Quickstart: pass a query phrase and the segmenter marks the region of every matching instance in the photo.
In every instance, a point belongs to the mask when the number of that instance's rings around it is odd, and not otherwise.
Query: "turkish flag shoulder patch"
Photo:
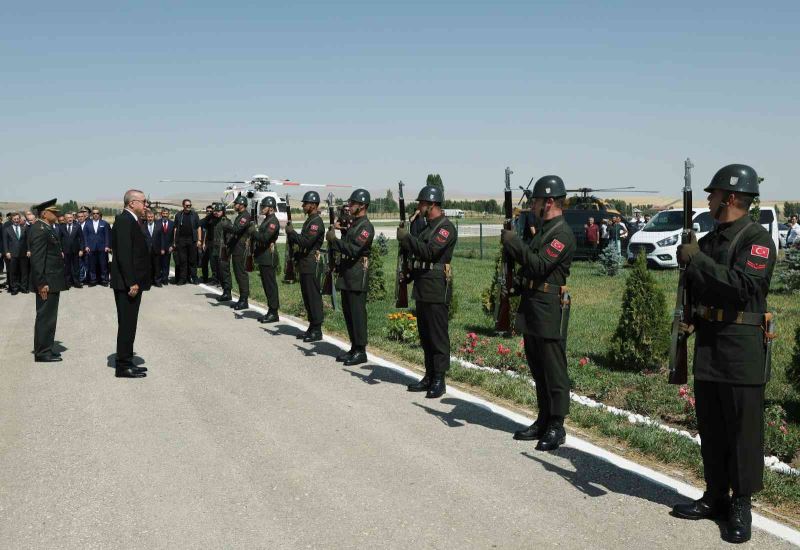
[[[557,250],[559,252],[563,251],[565,245],[558,240],[554,238],[550,244],[550,246]]]
[[[762,258],[767,259],[769,258],[770,250],[767,246],[759,245],[751,245],[751,250],[750,254],[753,256]]]

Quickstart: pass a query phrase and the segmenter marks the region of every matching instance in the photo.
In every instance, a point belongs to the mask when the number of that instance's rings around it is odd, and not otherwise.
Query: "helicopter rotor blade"
[[[313,187],[336,188],[348,188],[353,187],[349,185],[329,184],[311,184],[296,182],[288,180],[273,180],[270,182],[272,185],[289,186],[298,186]]]
[[[247,181],[215,180],[183,180],[164,179],[158,181],[160,182],[183,183],[209,183],[232,184],[247,184],[251,182]]]

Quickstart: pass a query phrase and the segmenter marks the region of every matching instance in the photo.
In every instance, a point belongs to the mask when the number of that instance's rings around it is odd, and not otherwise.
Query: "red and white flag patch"
[[[563,251],[565,245],[558,240],[557,239],[553,239],[553,240],[550,244],[550,246],[557,250],[559,252]]]
[[[751,245],[751,255],[754,256],[766,259],[768,259],[770,251],[768,247],[759,245]]]
[[[545,251],[549,257],[556,258],[559,256],[559,253],[555,251],[554,251],[550,248],[546,248]]]
[[[270,229],[274,229],[275,228],[275,224],[274,223],[270,223],[269,226]]]
[[[244,217],[243,216],[240,220],[240,225],[246,225],[246,224],[248,221],[248,219]]]
[[[749,260],[747,260],[746,265],[750,268],[756,270],[762,270],[766,269],[766,264],[758,264]]]
[[[310,231],[317,231],[319,226],[316,224],[311,224],[309,228]]]
[[[438,233],[443,237],[445,238],[445,239],[449,237],[449,231],[445,230],[447,229],[441,228]]]
[[[361,238],[362,237],[365,239],[369,237],[369,232],[366,230],[362,230],[361,234]]]

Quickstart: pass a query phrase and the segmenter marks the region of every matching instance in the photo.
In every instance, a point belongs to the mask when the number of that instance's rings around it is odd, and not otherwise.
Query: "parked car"
[[[789,229],[788,225],[781,223],[778,224],[779,241],[779,245],[781,249],[786,248],[786,241]]]

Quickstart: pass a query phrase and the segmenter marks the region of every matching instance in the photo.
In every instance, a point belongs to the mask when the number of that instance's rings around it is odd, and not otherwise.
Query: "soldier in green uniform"
[[[228,237],[226,243],[227,250],[231,257],[234,275],[239,289],[239,301],[233,306],[235,311],[249,309],[249,275],[246,270],[246,260],[249,229],[251,222],[251,215],[247,210],[248,200],[245,196],[239,195],[234,201],[234,209],[237,213],[237,217],[230,226],[226,226],[223,230]]]
[[[449,321],[448,316],[453,287],[451,260],[457,240],[457,232],[453,223],[445,216],[441,206],[444,200],[442,188],[434,186],[424,186],[417,197],[419,215],[426,219],[427,224],[417,236],[412,235],[402,224],[396,232],[399,245],[410,254],[412,263],[412,278],[414,282],[412,296],[416,303],[417,325],[425,359],[425,376],[417,383],[408,385],[408,391],[426,391],[426,398],[439,398],[446,392],[445,375],[450,363]]]
[[[230,219],[225,214],[225,205],[222,203],[215,203],[213,216],[217,221],[214,227],[212,245],[212,256],[211,261],[217,265],[217,271],[220,285],[224,293],[216,298],[219,302],[231,300],[232,281],[230,267],[230,260],[225,240],[226,236],[226,227],[229,231],[232,226]]]
[[[768,232],[748,216],[749,206],[759,193],[759,179],[755,170],[747,165],[734,164],[720,168],[707,187],[709,208],[718,225],[698,242],[692,232],[690,242],[679,247],[678,258],[685,269],[693,304],[693,321],[682,326],[685,332],[695,334],[694,372],[697,423],[700,435],[706,490],[702,498],[691,503],[673,506],[673,515],[687,519],[728,519],[725,537],[729,542],[740,543],[749,540],[751,533],[751,495],[763,489],[764,393],[769,377],[769,358],[766,345],[770,339],[766,300],[776,259],[776,249]]]
[[[299,234],[291,223],[287,223],[286,228],[287,238],[290,244],[294,246],[295,251],[294,258],[296,268],[300,275],[301,292],[309,323],[307,331],[299,336],[305,342],[313,342],[322,340],[322,332],[323,314],[320,277],[321,273],[321,260],[319,250],[324,239],[324,224],[319,212],[320,197],[316,191],[307,191],[302,198],[302,207],[307,217]]]
[[[261,280],[268,306],[268,312],[258,320],[263,323],[272,323],[278,321],[279,299],[278,287],[275,270],[279,263],[279,259],[276,244],[280,231],[279,221],[276,216],[277,205],[274,197],[268,196],[261,201],[261,212],[265,217],[264,221],[260,224],[257,230],[252,229],[251,238],[254,243],[254,261],[259,267]]]
[[[57,362],[62,360],[60,353],[53,351],[54,340],[57,322],[60,292],[67,290],[61,244],[55,228],[59,211],[55,206],[56,198],[31,208],[34,212],[38,210],[40,217],[29,229],[27,242],[30,252],[30,272],[31,284],[36,293],[36,317],[34,331],[34,362]]]
[[[566,356],[566,323],[568,319],[568,301],[564,294],[576,243],[571,229],[564,219],[562,212],[566,191],[563,180],[553,174],[541,178],[534,184],[532,209],[541,224],[528,244],[520,240],[514,230],[503,230],[501,238],[504,249],[520,266],[521,297],[516,322],[516,330],[523,335],[526,356],[532,376],[536,384],[538,415],[536,422],[529,427],[514,434],[514,438],[520,440],[539,440],[535,449],[545,451],[557,449],[565,440],[564,420],[569,411],[570,389]]]
[[[370,193],[364,189],[355,189],[348,200],[352,221],[340,240],[336,237],[335,228],[329,228],[326,237],[330,247],[340,255],[336,271],[336,288],[341,291],[341,302],[351,346],[349,351],[337,357],[337,361],[342,362],[346,365],[355,365],[367,362],[366,348],[368,339],[367,328],[367,298],[369,287],[368,274],[370,250],[374,236],[374,227],[366,216],[370,200]]]

